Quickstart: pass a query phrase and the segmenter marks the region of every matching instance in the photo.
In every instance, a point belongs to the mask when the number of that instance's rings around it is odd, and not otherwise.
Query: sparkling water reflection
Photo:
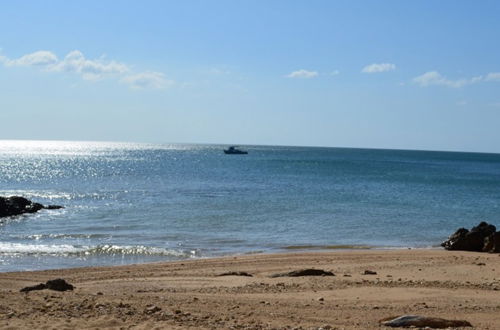
[[[61,204],[67,208],[60,210],[44,210],[36,214],[0,219],[0,271],[127,263],[178,259],[260,251],[285,251],[299,247],[434,247],[452,231],[461,226],[469,227],[482,220],[497,224],[500,207],[500,155],[488,154],[323,148],[244,146],[250,153],[244,156],[224,155],[220,145],[195,145],[38,141],[0,141],[0,196],[21,195],[45,204]]]

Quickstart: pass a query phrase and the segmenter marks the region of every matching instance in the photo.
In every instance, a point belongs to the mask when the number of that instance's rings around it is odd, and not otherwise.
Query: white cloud
[[[58,60],[57,56],[53,52],[48,51],[40,50],[42,51],[37,51],[30,54],[27,54],[16,59],[9,59],[3,55],[1,59],[6,66],[43,66],[53,64],[57,62]]]
[[[291,78],[313,78],[317,76],[318,76],[318,72],[314,71],[310,71],[302,69],[289,73],[291,74],[286,75],[286,77]]]
[[[364,73],[379,73],[383,72],[392,71],[396,69],[396,65],[391,63],[373,63],[375,64],[371,64],[364,67],[361,72]]]
[[[82,52],[78,50],[70,51],[61,61],[53,52],[41,50],[20,57],[16,59],[10,59],[4,55],[0,55],[0,64],[3,63],[6,67],[21,66],[34,66],[39,67],[45,71],[77,74],[86,80],[98,80],[108,76],[116,78],[121,78],[120,81],[129,85],[133,88],[140,89],[148,88],[159,89],[171,86],[174,82],[166,79],[163,73],[150,71],[133,74],[129,66],[125,64],[112,60],[106,60],[102,57],[98,59],[87,59]]]
[[[469,81],[470,84],[472,84],[480,82],[484,80],[483,76],[478,76],[471,78]]]
[[[475,84],[485,79],[481,76],[474,77],[470,79],[460,78],[462,79],[452,80],[448,79],[436,71],[429,71],[420,76],[414,78],[413,81],[423,87],[431,86],[433,85],[444,86],[454,88],[458,88],[463,87],[467,85]]]
[[[493,73],[488,73],[485,78],[486,81],[500,81],[500,72],[491,72]]]
[[[131,88],[138,89],[150,88],[157,89],[161,89],[169,87],[174,84],[174,81],[166,79],[164,74],[159,72],[143,72],[137,74],[125,76],[125,77],[121,79],[121,82],[128,84]]]
[[[67,54],[63,60],[48,67],[49,71],[65,72],[81,74],[84,80],[96,80],[101,78],[105,75],[114,74],[123,74],[130,70],[126,65],[115,61],[110,61],[106,62],[102,60],[92,60],[85,58],[82,52],[75,50]]]
[[[339,70],[335,70],[331,72],[330,75],[335,76],[340,74],[340,71]]]

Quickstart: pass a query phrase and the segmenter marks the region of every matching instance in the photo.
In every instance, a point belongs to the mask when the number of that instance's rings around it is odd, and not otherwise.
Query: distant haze
[[[0,12],[0,139],[165,142],[319,146],[500,152],[500,1],[256,1],[99,1],[1,2]]]

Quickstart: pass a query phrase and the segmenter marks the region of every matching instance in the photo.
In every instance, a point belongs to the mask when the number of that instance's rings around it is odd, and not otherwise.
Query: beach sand
[[[5,329],[200,329],[269,329],[273,328],[334,329],[382,329],[378,320],[393,316],[409,314],[468,320],[477,329],[500,329],[500,255],[494,254],[432,250],[362,250],[358,251],[344,251],[254,255],[113,267],[82,268],[31,272],[0,273],[0,328]],[[77,287],[74,291],[61,292],[45,290],[20,293],[20,288],[37,284],[55,278],[62,278]],[[336,276],[283,277],[271,278],[270,275],[304,268],[312,268],[332,271]],[[217,276],[228,271],[248,272],[254,276]],[[362,275],[366,270],[375,271],[377,275]]]

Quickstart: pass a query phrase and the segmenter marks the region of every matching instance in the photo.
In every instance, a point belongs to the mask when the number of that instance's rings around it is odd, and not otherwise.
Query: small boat
[[[236,146],[231,146],[227,149],[225,149],[223,150],[225,154],[249,154],[247,153],[249,152],[238,149],[237,148]]]

